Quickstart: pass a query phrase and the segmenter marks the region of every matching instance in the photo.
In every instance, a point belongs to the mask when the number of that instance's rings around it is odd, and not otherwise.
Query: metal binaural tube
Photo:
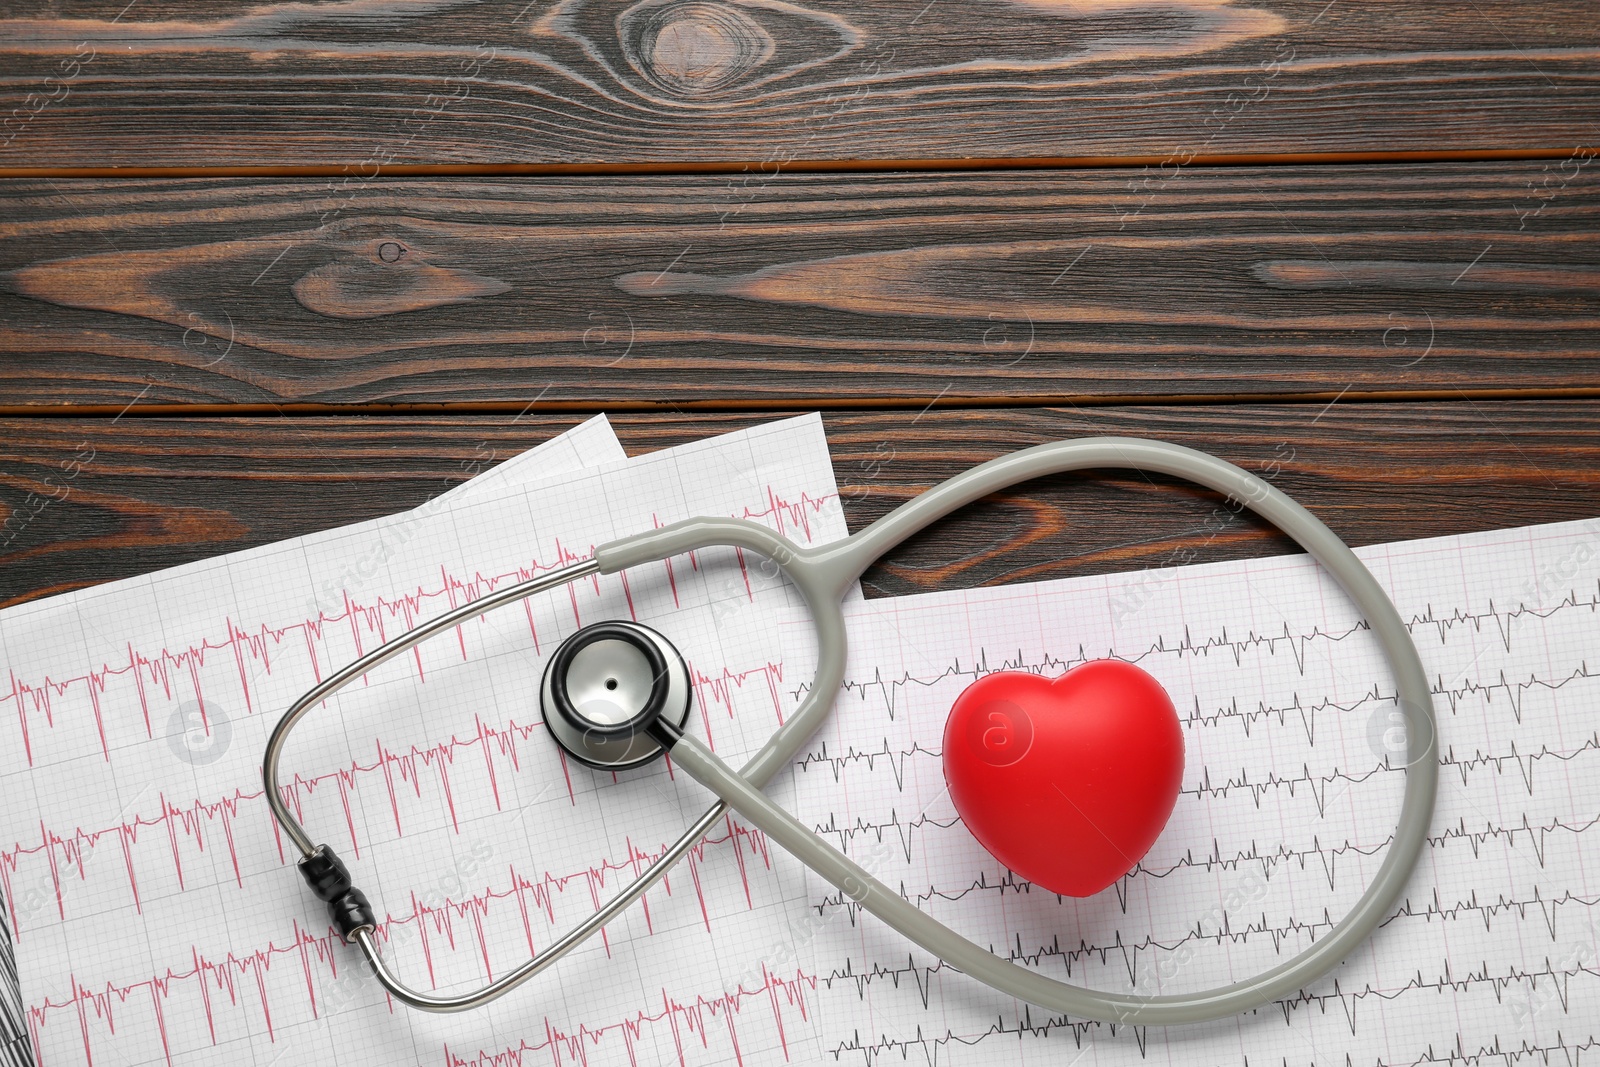
[[[372,967],[379,982],[397,999],[414,1008],[434,1013],[454,1013],[482,1006],[513,990],[551,966],[606,925],[659,881],[681,857],[726,814],[727,806],[719,801],[712,806],[649,867],[583,922],[569,931],[549,947],[502,977],[470,992],[455,996],[443,996],[425,993],[410,988],[382,959],[372,930],[356,930],[355,941]]]
[[[311,707],[337,692],[350,682],[443,630],[499,607],[599,572],[599,562],[591,559],[560,568],[543,575],[498,590],[417,626],[358,659],[322,681],[297,700],[280,718],[269,735],[262,766],[265,795],[271,811],[302,855],[309,857],[317,847],[288,808],[281,794],[278,773],[282,750],[289,734]]]

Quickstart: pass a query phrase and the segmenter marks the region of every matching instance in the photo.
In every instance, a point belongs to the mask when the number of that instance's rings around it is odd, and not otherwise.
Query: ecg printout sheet
[[[523,451],[437,495],[408,514],[415,517],[429,514],[444,502],[463,498],[468,494],[498,489],[513,483],[529,483],[544,475],[626,460],[626,455],[603,412],[536,446]],[[17,1065],[34,1062],[26,1036],[18,977],[10,934],[11,910],[4,905],[10,894],[0,894],[0,1062]],[[462,467],[468,470],[494,460],[495,454],[485,446],[480,447],[477,458]],[[203,732],[199,737],[202,742],[210,740]],[[242,552],[232,558],[241,560],[246,557]]]
[[[605,414],[601,413],[539,445],[516,454],[436,496],[429,504],[475,498],[531,484],[548,474],[624,461],[627,457]],[[491,449],[485,462],[493,461],[495,454]],[[468,470],[476,461],[467,461]],[[427,504],[416,510],[428,509]]]
[[[1386,853],[1403,786],[1405,741],[1381,651],[1339,588],[1304,556],[861,602],[847,613],[853,652],[834,714],[798,765],[787,797],[804,820],[923,907],[976,940],[1054,976],[1102,988],[1151,994],[1203,990],[1270,968],[1306,946],[1347,912]],[[1600,1061],[1600,671],[1600,519],[1358,549],[1358,553],[1394,598],[1429,671],[1439,725],[1442,778],[1431,836],[1402,904],[1374,939],[1301,997],[1222,1023],[1147,1032],[1067,1022],[1009,1000],[937,965],[868,916],[855,918],[826,883],[810,877],[809,913],[793,913],[786,937],[769,922],[763,972],[795,999],[749,1000],[738,1022],[741,1034],[781,1020],[798,1061],[1101,1064],[1576,1064]],[[1186,729],[1186,776],[1176,811],[1157,845],[1119,885],[1089,900],[1062,899],[1017,883],[963,829],[944,789],[939,757],[944,719],[958,692],[980,674],[1010,668],[1052,675],[1108,654],[1135,661],[1167,686]]]
[[[0,753],[1,836],[30,1036],[41,1063],[213,1063],[224,1055],[242,1062],[437,1063],[457,1037],[505,1042],[527,1036],[523,1014],[436,1018],[395,1007],[361,975],[291,867],[293,857],[260,799],[259,750],[277,713],[319,676],[423,618],[510,581],[586,556],[601,541],[696,514],[729,514],[769,523],[803,544],[845,533],[819,418],[810,415],[495,494],[465,496],[420,523],[403,516],[30,605],[0,614],[0,655],[8,685],[0,703],[22,742]],[[559,759],[539,720],[535,692],[544,657],[579,624],[609,617],[640,618],[671,632],[693,670],[701,734],[737,762],[763,742],[778,714],[783,660],[815,659],[814,639],[776,632],[778,617],[796,609],[788,588],[723,549],[583,583],[468,624],[375,671],[308,718],[285,752],[285,792],[313,834],[338,848],[378,907],[385,953],[419,986],[456,989],[513,966],[659,853],[705,802],[658,765],[621,783]],[[701,846],[659,896],[610,929],[567,968],[605,966],[612,951],[657,952],[651,930],[676,931],[707,920],[700,893],[735,907],[736,863],[696,876],[704,854],[742,856],[756,846],[732,823]],[[339,576],[339,607],[328,606],[326,574]],[[380,568],[350,568],[384,543]],[[393,522],[409,522],[407,537],[382,537]],[[629,1004],[639,988],[607,982]],[[644,805],[647,818],[607,823]]]

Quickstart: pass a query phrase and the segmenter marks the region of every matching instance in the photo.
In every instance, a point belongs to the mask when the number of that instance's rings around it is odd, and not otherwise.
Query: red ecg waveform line
[[[487,595],[505,581],[519,582],[593,556],[592,543],[584,554],[572,550],[556,541],[553,560],[531,562],[495,576],[476,572],[469,578],[450,575],[441,565],[439,586],[388,597],[376,596],[370,604],[358,603],[345,591],[343,611],[331,616],[319,609],[316,616],[277,627],[264,622],[248,628],[223,618],[224,637],[202,637],[184,647],[144,652],[126,644],[127,659],[115,665],[106,662],[61,680],[47,676],[36,682],[27,681],[8,668],[10,688],[0,699],[13,705],[28,766],[35,762],[30,708],[52,730],[57,724],[53,701],[79,685],[87,691],[102,758],[111,761],[101,698],[114,678],[132,677],[147,739],[154,736],[150,712],[150,689],[157,686],[169,703],[174,697],[175,678],[186,677],[204,716],[206,699],[199,675],[208,655],[221,654],[234,662],[247,715],[254,714],[256,703],[251,690],[252,664],[271,675],[273,655],[287,644],[303,647],[317,682],[324,674],[317,646],[326,644],[327,628],[348,626],[358,656],[364,654],[366,641],[387,642],[389,624],[402,620],[401,633],[412,628],[428,605],[442,598],[452,608]],[[744,508],[738,517],[755,521],[769,520],[781,535],[797,527],[808,544],[812,535],[810,518],[838,494],[800,494],[798,500],[787,500],[768,484],[762,509]],[[582,625],[575,585],[568,587],[575,624]],[[670,559],[662,562],[676,604],[676,581]],[[536,651],[539,639],[529,604],[523,602]],[[631,613],[632,598],[625,571],[619,578]],[[420,648],[413,650],[419,681],[424,681]],[[589,580],[596,597],[602,592],[598,575]],[[457,628],[462,655],[466,655],[465,640]],[[694,553],[690,553],[691,566],[699,569]],[[743,552],[738,553],[739,565],[744,572]]]
[[[89,859],[104,841],[115,845],[135,908],[143,913],[134,850],[146,830],[167,847],[180,889],[184,888],[182,842],[187,841],[204,854],[210,826],[220,830],[235,883],[243,887],[234,829],[244,805],[250,805],[245,817],[265,819],[275,835],[279,863],[287,863],[278,826],[263,800],[263,791],[238,790],[218,800],[174,803],[161,793],[157,814],[137,814],[109,826],[56,833],[41,824],[38,844],[15,843],[0,854],[0,877],[14,937],[25,933],[19,906],[28,906],[13,890],[16,872],[26,857],[42,856],[47,862],[50,890],[58,917],[65,921],[67,911],[62,879],[75,869],[80,883],[87,880]],[[495,763],[496,754],[515,772],[522,768],[520,744],[543,729],[542,719],[525,724],[510,719],[502,726],[491,726],[475,716],[473,734],[397,752],[376,741],[376,759],[366,763],[353,760],[344,768],[314,776],[294,775],[283,787],[284,799],[303,821],[303,802],[321,788],[337,788],[349,839],[356,856],[362,854],[350,798],[366,780],[382,779],[397,836],[405,836],[397,781],[420,800],[427,770],[434,774],[454,833],[461,833],[451,776],[459,756],[482,753],[482,763],[469,759],[465,766],[484,769],[497,810],[503,810]],[[726,667],[710,675],[689,664],[691,683],[702,710],[720,706],[730,720],[734,717],[733,694],[756,678],[773,704],[774,715],[781,725],[782,662],[770,662],[740,672]],[[570,777],[566,781],[569,800],[576,801]],[[702,714],[710,738],[710,716]]]
[[[28,1007],[28,1028],[36,1050],[53,1016],[65,1013],[81,1034],[86,1062],[93,1063],[91,1022],[100,1021],[108,1034],[115,1036],[118,1011],[147,1002],[167,1062],[173,1053],[167,1030],[167,1002],[178,996],[197,998],[211,1042],[217,1043],[217,1012],[222,1008],[244,1009],[247,998],[259,1006],[270,1039],[275,1041],[274,1012],[268,980],[275,962],[295,967],[294,989],[303,986],[312,1018],[321,1018],[317,979],[321,975],[337,980],[338,934],[329,927],[318,934],[295,922],[288,942],[212,959],[191,948],[190,966],[124,984],[109,982],[96,990],[70,976],[71,994],[61,1000],[48,999]],[[375,930],[379,941],[390,944],[414,934],[419,938],[431,988],[438,988],[435,958],[438,940],[451,952],[466,946],[480,961],[485,982],[495,977],[485,925],[493,921],[492,909],[515,903],[529,956],[538,952],[532,914],[542,913],[549,927],[554,927],[556,898],[575,883],[581,883],[595,908],[610,877],[619,872],[635,878],[664,853],[667,846],[641,848],[627,841],[627,855],[573,873],[526,875],[509,865],[507,885],[436,905],[425,904],[412,893],[407,911],[386,913]],[[701,839],[684,858],[706,930],[712,925],[698,872],[712,847],[731,846],[743,884],[747,907],[753,907],[746,864],[746,853],[771,868],[766,836],[724,818],[724,833]],[[642,900],[648,932],[654,933],[647,896]],[[662,890],[672,894],[671,874],[662,880]]]
[[[357,656],[370,644],[386,642],[397,620],[408,630],[442,597],[451,608],[488,594],[507,580],[518,582],[589,557],[557,543],[555,557],[499,574],[452,575],[441,566],[439,585],[361,603],[345,591],[341,612],[324,612],[284,626],[238,624],[231,616],[222,619],[221,634],[149,653],[126,644],[127,661],[104,661],[72,677],[31,680],[9,668],[10,690],[0,697],[14,706],[27,765],[34,766],[34,734],[40,717],[51,731],[59,724],[55,703],[77,685],[86,691],[102,759],[111,762],[104,698],[117,679],[132,680],[146,739],[155,737],[150,707],[155,690],[171,702],[185,677],[204,717],[206,694],[200,675],[210,655],[235,666],[246,714],[254,714],[260,702],[251,688],[254,668],[270,674],[285,648],[304,648],[310,673],[319,681],[324,675],[328,639],[347,626]],[[272,1015],[265,975],[275,957],[292,955],[301,962],[314,1012],[316,994],[310,978],[312,956],[333,968],[331,932],[316,936],[296,926],[292,943],[211,962],[194,949],[188,972],[168,972],[124,987],[109,983],[98,992],[72,978],[73,995],[64,1002],[47,1001],[29,1009],[29,1027],[35,1049],[51,1013],[70,1008],[81,1030],[86,1058],[91,1058],[89,1019],[93,1014],[115,1032],[115,1011],[147,994],[165,1055],[171,1056],[163,1006],[171,990],[189,980],[198,988],[214,1043],[213,988],[238,1004],[242,985],[255,985],[270,1032]],[[159,816],[136,816],[107,829],[54,834],[41,824],[41,843],[0,854],[8,902],[14,899],[8,880],[21,857],[45,852],[61,909],[59,857],[83,876],[84,846],[92,850],[106,833],[115,836],[136,905],[139,892],[132,855],[141,828],[153,828],[167,841],[181,886],[180,830],[203,851],[202,823],[220,823],[236,881],[242,881],[232,828],[243,803],[260,800],[262,793],[238,789],[220,801],[174,804],[162,793]],[[554,896],[580,878],[594,904],[609,872],[633,869],[661,854],[639,851],[629,842],[629,857],[620,863],[607,860],[576,874],[524,878],[511,869],[511,888],[434,909],[412,898],[409,915],[386,917],[381,937],[409,922],[422,934],[424,953],[433,974],[430,928],[454,948],[457,921],[469,920],[486,969],[490,966],[482,922],[496,901],[516,900],[531,949],[534,943],[528,903],[554,921]],[[422,767],[436,770],[455,826],[448,776],[458,747],[479,746],[497,805],[493,749],[517,766],[516,744],[541,723],[491,728],[478,720],[475,735],[397,754],[378,744],[378,759],[314,778],[296,778],[285,790],[295,807],[319,785],[336,784],[343,798],[361,775],[383,773],[398,831],[402,829],[393,776],[396,771],[420,796]],[[693,673],[693,685],[703,704],[731,704],[732,693],[752,674],[761,674],[780,723],[782,665],[771,663],[747,672]],[[787,501],[768,486],[763,510],[743,509],[742,519],[771,519],[780,534],[798,526],[810,542],[811,519],[835,494]],[[697,845],[688,862],[704,922],[710,923],[698,876],[699,861],[710,840]],[[751,847],[767,862],[764,839],[730,823],[724,841],[752,837]],[[737,555],[746,597],[754,598],[742,551]],[[575,625],[583,624],[576,589],[568,588]],[[663,563],[675,605],[679,594],[670,560]],[[618,576],[631,615],[635,611],[626,573]],[[527,619],[536,652],[540,641],[530,608]],[[418,682],[426,681],[420,654],[415,657]],[[745,878],[743,850],[736,847],[741,878]],[[461,655],[467,657],[465,638],[457,628]],[[598,576],[591,581],[594,595],[602,593]],[[699,561],[690,553],[690,566],[699,571]]]

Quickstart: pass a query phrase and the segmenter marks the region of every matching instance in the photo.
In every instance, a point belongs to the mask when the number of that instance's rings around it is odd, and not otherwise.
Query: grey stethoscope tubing
[[[266,797],[274,814],[303,856],[300,866],[313,890],[329,904],[335,926],[362,951],[382,985],[397,999],[422,1011],[453,1012],[480,1006],[510,991],[562,958],[644,893],[731,808],[864,908],[946,963],[997,990],[1051,1011],[1082,1019],[1142,1026],[1162,1026],[1225,1018],[1283,998],[1314,982],[1349,954],[1382,923],[1401,893],[1426,842],[1437,786],[1436,734],[1429,682],[1406,627],[1386,593],[1349,548],[1316,517],[1260,478],[1203,452],[1155,440],[1099,437],[1039,445],[984,463],[921,494],[854,536],[831,544],[802,548],[757,523],[725,518],[695,518],[601,545],[590,559],[488,595],[408,631],[327,678],[288,709],[269,737],[262,767]],[[1406,784],[1395,834],[1378,873],[1349,913],[1319,941],[1290,960],[1244,981],[1196,993],[1150,996],[1089,990],[1046,977],[995,955],[917,909],[766,797],[761,787],[800,750],[825,716],[843,679],[847,643],[840,601],[867,566],[900,542],[951,512],[998,490],[1041,476],[1085,468],[1125,468],[1177,476],[1224,493],[1285,531],[1331,573],[1365,616],[1393,671],[1407,738]],[[651,735],[672,752],[673,763],[720,798],[654,864],[586,920],[533,959],[475,992],[441,997],[411,989],[387,966],[377,949],[373,911],[331,849],[315,845],[289,810],[279,785],[278,764],[287,734],[311,708],[369,670],[463,620],[586,576],[606,574],[714,545],[738,547],[768,556],[797,588],[813,616],[819,644],[818,671],[801,705],[741,770],[732,769],[696,739],[658,724]]]

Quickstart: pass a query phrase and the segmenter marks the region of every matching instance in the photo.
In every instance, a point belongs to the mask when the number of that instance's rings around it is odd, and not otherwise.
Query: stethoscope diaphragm
[[[663,727],[680,734],[688,718],[691,696],[687,667],[680,653],[664,636],[651,628],[627,621],[606,621],[582,628],[565,639],[548,662],[541,685],[541,707],[545,724],[560,747],[573,758],[596,769],[619,770],[642,766],[666,751],[654,734]]]

